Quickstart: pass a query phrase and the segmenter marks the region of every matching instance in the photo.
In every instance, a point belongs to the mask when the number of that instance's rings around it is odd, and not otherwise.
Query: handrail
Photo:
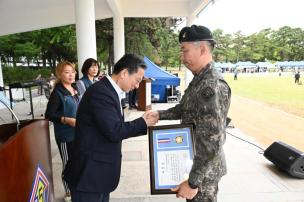
[[[17,124],[17,131],[19,131],[20,127],[20,122],[18,118],[14,112],[7,104],[4,100],[1,99],[1,96],[0,98],[0,102],[3,103],[4,107],[5,105],[8,110],[9,110],[16,120]]]

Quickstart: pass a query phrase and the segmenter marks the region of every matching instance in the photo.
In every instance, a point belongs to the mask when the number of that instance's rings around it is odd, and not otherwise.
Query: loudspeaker
[[[264,151],[264,156],[278,167],[283,170],[290,174],[292,176],[299,178],[304,178],[304,153],[296,149],[291,146],[279,141],[277,141],[273,143]]]

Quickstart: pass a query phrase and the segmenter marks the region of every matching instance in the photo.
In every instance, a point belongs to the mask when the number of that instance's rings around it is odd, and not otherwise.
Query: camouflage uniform
[[[160,119],[167,119],[171,120],[176,119],[181,119],[181,123],[193,123],[194,127],[195,149],[196,151],[193,164],[188,181],[193,185],[199,187],[199,193],[191,200],[187,200],[194,202],[216,201],[216,197],[218,189],[218,183],[221,177],[226,174],[227,171],[224,153],[222,147],[225,141],[226,118],[230,104],[230,99],[231,93],[230,88],[219,73],[216,70],[213,63],[209,63],[198,75],[195,75],[184,94],[180,103],[174,107],[167,110],[159,111]]]

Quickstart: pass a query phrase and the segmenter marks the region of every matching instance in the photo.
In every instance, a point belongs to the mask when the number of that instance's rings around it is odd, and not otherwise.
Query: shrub
[[[49,78],[52,72],[52,69],[48,68],[32,69],[25,67],[10,67],[4,66],[2,67],[3,75],[3,80],[5,85],[9,85],[10,83],[23,82],[31,81],[35,79],[40,73],[41,77],[42,78]]]

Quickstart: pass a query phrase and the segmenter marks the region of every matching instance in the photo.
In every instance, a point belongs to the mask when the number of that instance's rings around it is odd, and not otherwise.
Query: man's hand
[[[145,121],[148,127],[151,126],[155,125],[158,121],[159,115],[158,117],[158,112],[148,111],[146,111],[143,115],[142,117]]]
[[[177,192],[176,195],[177,198],[183,198],[190,199],[194,198],[194,197],[198,192],[198,188],[194,189],[193,189],[189,186],[188,181],[185,181],[183,182],[179,185],[176,187],[171,189],[171,191]]]
[[[149,116],[151,116],[157,119],[158,121],[159,119],[159,112],[157,111],[149,111]]]

